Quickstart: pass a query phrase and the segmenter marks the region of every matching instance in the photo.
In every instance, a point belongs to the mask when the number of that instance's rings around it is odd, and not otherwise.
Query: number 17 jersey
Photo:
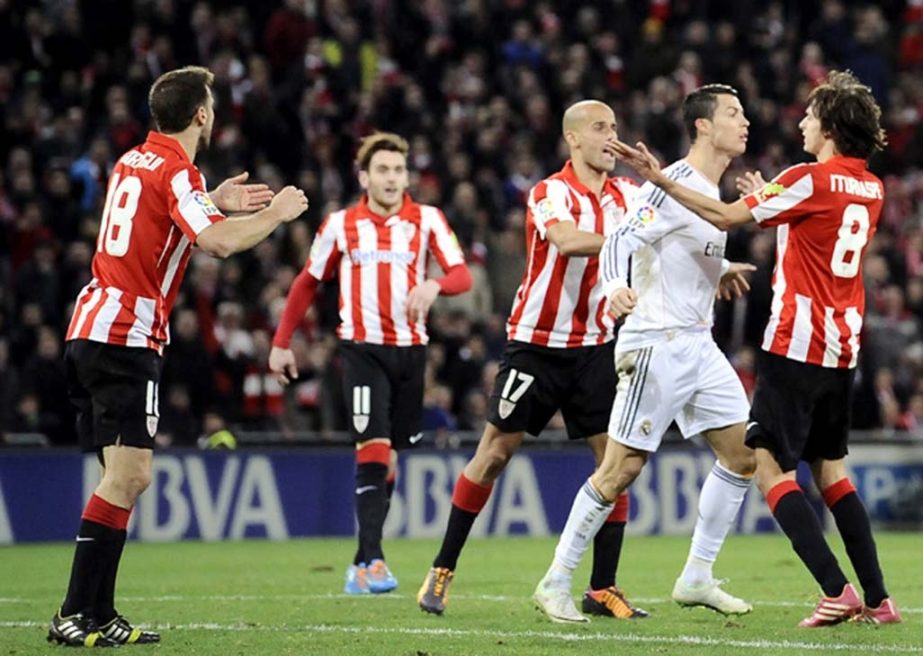
[[[189,159],[179,142],[163,134],[151,132],[145,142],[124,154],[116,164],[110,178],[92,268],[93,278],[79,294],[65,340],[83,339],[116,345],[154,349],[160,354],[168,340],[168,320],[194,244],[199,234],[209,226],[225,218],[207,194],[204,177]]]
[[[831,368],[852,368],[856,366],[865,305],[865,295],[861,264],[863,255],[876,229],[882,206],[884,193],[882,182],[868,170],[864,159],[836,156],[822,163],[800,164],[787,169],[761,189],[743,198],[760,227],[778,226],[771,314],[764,333],[763,349],[790,359]]]

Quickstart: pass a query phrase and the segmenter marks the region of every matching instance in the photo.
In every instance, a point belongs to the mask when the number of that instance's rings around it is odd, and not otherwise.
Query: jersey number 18
[[[117,173],[111,180],[103,212],[102,219],[97,245],[97,252],[104,251],[113,257],[122,257],[127,253],[132,229],[132,222],[136,212],[142,188],[141,180],[135,176],[127,176],[122,181]]]

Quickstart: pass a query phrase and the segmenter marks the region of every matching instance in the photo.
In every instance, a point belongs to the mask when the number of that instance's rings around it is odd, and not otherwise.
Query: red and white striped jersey
[[[358,204],[331,214],[326,218],[316,236],[305,268],[319,281],[326,281],[338,273],[340,323],[337,334],[341,340],[396,346],[425,345],[428,341],[425,321],[409,319],[405,310],[409,291],[425,281],[431,254],[443,271],[465,262],[463,252],[443,213],[436,207],[418,204],[406,194],[400,212],[390,217],[379,216],[370,209],[365,195]]]
[[[66,336],[67,340],[82,339],[130,347],[151,348],[161,353],[169,338],[168,320],[195,241],[204,229],[225,218],[207,194],[204,179],[175,138],[151,131],[145,143],[125,153],[116,164],[110,178],[92,268],[93,278],[79,294]]]
[[[528,256],[525,274],[517,292],[507,324],[508,339],[554,348],[571,348],[602,344],[612,339],[614,322],[607,310],[607,302],[600,282],[598,257],[565,257],[546,238],[547,229],[560,221],[573,221],[579,230],[606,235],[612,232],[623,218],[628,204],[637,192],[637,185],[628,178],[615,177],[608,179],[603,189],[601,200],[580,182],[569,160],[563,169],[535,185],[529,193],[525,230]]]
[[[833,368],[852,368],[856,366],[865,305],[865,296],[861,263],[863,254],[877,227],[884,197],[882,181],[869,172],[864,159],[836,156],[823,163],[801,164],[787,169],[760,190],[744,198],[760,227],[778,226],[776,263],[773,278],[773,300],[762,346],[764,350],[798,361]]]

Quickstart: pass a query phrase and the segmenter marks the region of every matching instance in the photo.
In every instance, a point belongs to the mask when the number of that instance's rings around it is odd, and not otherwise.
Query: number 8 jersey
[[[162,354],[164,345],[169,341],[168,319],[197,236],[207,227],[226,218],[207,195],[204,178],[174,138],[151,131],[145,143],[125,153],[116,164],[110,178],[92,268],[93,278],[78,296],[66,336],[66,340],[83,339],[116,345],[154,349]]]
[[[836,156],[822,163],[800,164],[787,169],[761,189],[743,198],[755,219],[762,228],[778,226],[776,261],[772,284],[773,296],[770,317],[764,333],[763,350],[798,361],[833,368],[852,368],[856,366],[864,311],[865,297],[861,263],[863,254],[875,231],[883,203],[883,186],[880,180],[868,171],[864,159]]]

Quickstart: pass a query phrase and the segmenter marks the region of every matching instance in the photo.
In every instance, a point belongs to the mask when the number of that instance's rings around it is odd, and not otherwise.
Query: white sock
[[[751,479],[731,472],[716,461],[701,490],[698,506],[698,515],[688,559],[681,576],[686,583],[694,585],[712,581],[712,567],[750,486]]]
[[[571,510],[555,551],[555,555],[548,575],[557,582],[570,584],[570,579],[596,534],[612,510],[614,503],[607,503],[587,479],[575,497]]]

